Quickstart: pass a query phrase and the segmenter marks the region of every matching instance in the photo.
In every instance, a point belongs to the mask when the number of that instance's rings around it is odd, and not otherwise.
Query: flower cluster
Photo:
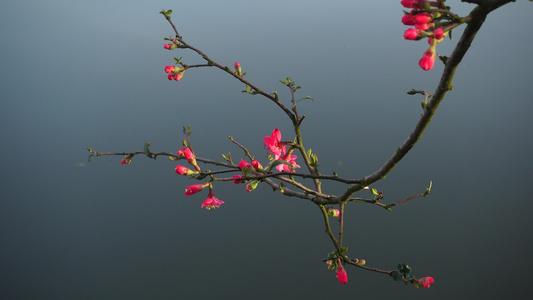
[[[171,39],[172,43],[173,42],[172,44],[168,43],[169,44],[164,44],[164,49],[171,50],[175,49],[180,47],[179,41],[176,39]]]
[[[185,190],[185,195],[189,196],[197,193],[208,187],[209,191],[207,199],[202,202],[201,208],[205,207],[208,211],[212,208],[216,208],[220,207],[220,205],[225,203],[224,201],[220,200],[214,196],[212,184],[211,182],[205,182],[207,183],[192,185],[188,186]],[[184,175],[195,175],[200,173],[201,169],[198,165],[196,161],[196,157],[191,149],[187,147],[183,147],[177,151],[177,155],[182,158],[186,159],[188,163],[196,169],[196,172],[186,167],[179,165],[176,166],[175,170],[177,174]]]
[[[443,27],[439,25],[437,21],[441,17],[441,13],[432,9],[432,7],[440,8],[444,7],[443,1],[411,0],[402,0],[401,3],[405,8],[413,8],[410,12],[406,13],[402,18],[402,24],[410,26],[414,26],[414,28],[407,29],[404,33],[404,38],[408,40],[419,40],[424,38],[428,38],[429,48],[424,53],[422,57],[419,61],[419,66],[424,70],[429,70],[433,68],[436,57],[436,45],[442,41],[447,34],[443,29]]]
[[[297,156],[292,154],[294,149],[292,146],[287,152],[286,147],[287,142],[281,142],[281,133],[279,129],[274,129],[270,137],[266,135],[263,139],[266,147],[274,156],[274,160],[284,162],[277,165],[276,168],[280,171],[294,172],[294,168],[300,168],[300,166],[296,164],[296,160]]]
[[[329,270],[335,270],[336,268],[336,277],[340,284],[343,285],[347,283],[348,282],[348,278],[347,273],[340,260],[341,259],[332,260],[334,259],[330,259],[326,261]]]
[[[186,70],[186,68],[182,68],[175,66],[165,66],[165,73],[169,73],[168,76],[168,80],[174,80],[179,81],[182,77],[184,73]]]
[[[269,157],[271,161],[267,168],[269,171],[275,165],[278,170],[281,171],[294,172],[294,168],[299,168],[300,166],[296,164],[295,160],[297,157],[291,154],[294,149],[293,147],[287,151],[285,146],[288,142],[281,141],[281,134],[279,129],[274,129],[271,136],[266,136],[263,138],[265,146],[269,151]],[[238,166],[244,175],[233,175],[233,182],[236,184],[247,183],[246,187],[246,191],[250,192],[256,188],[260,180],[254,179],[248,180],[244,179],[250,175],[255,175],[255,176],[268,173],[267,172],[258,160],[252,160],[249,164],[247,161],[241,160]],[[237,73],[239,71],[236,62]]]

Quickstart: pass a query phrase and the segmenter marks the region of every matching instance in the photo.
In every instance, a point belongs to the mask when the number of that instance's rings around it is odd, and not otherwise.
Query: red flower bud
[[[426,36],[428,34],[424,31],[419,29],[409,28],[404,33],[404,38],[407,40],[419,40]]]
[[[430,286],[433,282],[434,284],[434,279],[431,277],[426,277],[418,279],[418,283],[423,287],[426,288],[430,288]]]
[[[200,191],[206,187],[209,186],[209,183],[204,183],[206,184],[200,184],[188,186],[185,191],[185,195],[188,196],[192,195],[199,192]]]
[[[346,271],[339,262],[336,272],[336,276],[340,284],[343,285],[347,283],[348,281],[348,277]]]
[[[175,169],[176,173],[177,173],[181,175],[189,175],[196,174],[199,172],[193,171],[190,169],[180,165],[177,165]]]
[[[402,23],[405,25],[415,25],[414,15],[409,14],[405,14],[402,18]]]
[[[431,51],[431,48],[427,50],[419,61],[419,65],[423,70],[427,71],[433,68],[436,56],[435,52]]]
[[[433,32],[433,37],[438,40],[442,39],[444,36],[444,32],[442,28],[443,27],[440,27],[436,29]]]

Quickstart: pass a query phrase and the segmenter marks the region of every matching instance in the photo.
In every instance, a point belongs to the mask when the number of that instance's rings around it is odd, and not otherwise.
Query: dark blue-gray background
[[[431,72],[420,71],[417,62],[428,44],[403,40],[402,8],[398,1],[207,1],[13,1],[4,3],[0,15],[2,30],[0,68],[0,133],[2,152],[0,159],[0,293],[2,299],[302,299],[353,297],[360,299],[481,299],[525,299],[532,295],[531,188],[533,109],[530,89],[533,77],[531,4],[528,0],[510,4],[491,14],[456,74],[455,83],[423,138],[388,177],[374,186],[385,192],[386,201],[396,201],[424,191],[431,179],[435,183],[430,197],[413,200],[390,211],[367,205],[351,205],[347,210],[345,244],[350,246],[349,256],[367,259],[368,265],[391,270],[399,263],[409,263],[417,276],[433,276],[437,282],[427,291],[391,281],[387,276],[348,267],[349,283],[342,287],[321,260],[332,250],[317,207],[299,199],[284,197],[263,186],[248,194],[242,186],[215,184],[215,194],[227,203],[215,211],[199,209],[207,193],[184,197],[184,188],[193,182],[174,174],[175,163],[162,158],[154,161],[140,155],[128,166],[119,165],[121,157],[101,157],[88,164],[86,146],[102,152],[139,151],[147,140],[152,142],[152,150],[174,152],[180,147],[182,125],[192,124],[194,145],[198,156],[215,159],[229,150],[235,159],[244,156],[226,137],[232,135],[266,165],[262,137],[279,127],[285,139],[293,139],[289,121],[265,98],[242,94],[243,85],[215,69],[190,69],[179,83],[167,81],[163,68],[180,55],[189,64],[202,62],[190,52],[163,50],[163,38],[173,34],[159,10],[174,9],[173,18],[185,39],[228,67],[239,60],[248,78],[267,91],[278,91],[287,104],[288,92],[277,80],[290,76],[303,88],[297,93],[314,97],[315,101],[301,102],[300,112],[307,115],[302,128],[306,146],[318,154],[324,172],[357,179],[377,169],[409,134],[421,112],[420,97],[405,95],[410,88],[434,90],[443,66],[438,63]],[[453,40],[438,45],[439,54],[448,55],[462,32],[456,29]],[[458,13],[464,15],[474,6],[449,0]],[[342,186],[325,184],[325,193],[340,193]]]

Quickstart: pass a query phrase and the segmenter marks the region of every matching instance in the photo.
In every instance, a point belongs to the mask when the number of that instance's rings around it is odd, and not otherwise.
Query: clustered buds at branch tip
[[[444,7],[443,1],[439,1],[435,2],[423,0],[402,0],[401,3],[405,8],[412,8],[412,10],[404,15],[401,20],[404,25],[415,27],[407,29],[404,33],[404,39],[409,40],[419,40],[427,37],[430,45],[429,49],[425,51],[422,57],[419,61],[419,65],[423,70],[427,71],[433,68],[436,56],[436,44],[441,42],[448,33],[440,24],[442,19],[448,22],[451,21],[448,14],[441,13]],[[430,7],[435,7],[438,9],[434,10]],[[456,22],[455,17],[452,22]]]

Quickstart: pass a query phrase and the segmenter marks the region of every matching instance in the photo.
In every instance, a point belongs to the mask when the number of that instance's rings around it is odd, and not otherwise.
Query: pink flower
[[[242,75],[242,70],[241,65],[237,62],[235,62],[234,65],[234,67],[236,71],[235,73],[240,76]]]
[[[172,50],[177,48],[177,45],[173,44],[164,44],[164,49]]]
[[[121,164],[123,165],[132,163],[131,162],[131,156],[127,156],[121,160]]]
[[[201,208],[205,208],[204,207],[208,210],[209,210],[212,208],[216,208],[220,207],[220,205],[225,203],[225,202],[216,198],[213,193],[211,187],[208,196],[208,198],[202,202]]]
[[[434,284],[434,279],[431,277],[424,277],[419,279],[418,278],[418,282],[422,287],[426,288],[430,288],[430,286],[433,282]]]
[[[430,49],[427,50],[419,61],[419,65],[423,70],[427,71],[433,68],[436,56],[435,52],[433,52],[431,46]]]
[[[286,154],[285,143],[281,142],[281,134],[279,129],[274,129],[270,137],[266,136],[264,138],[263,137],[265,146],[276,156],[280,156],[282,153]]]
[[[347,283],[348,282],[348,278],[346,270],[342,267],[341,263],[339,261],[338,266],[338,267],[336,271],[336,276],[340,284],[343,285]]]
[[[188,163],[194,166],[197,166],[195,156],[191,149],[187,147],[182,147],[181,149],[177,151],[177,155],[185,157]]]
[[[239,164],[238,165],[238,166],[241,170],[249,168],[248,166],[252,166],[249,163],[243,160],[241,160]]]
[[[294,155],[291,155],[291,153],[288,153],[283,156],[278,158],[278,160],[282,160],[288,162],[292,165],[292,168],[285,164],[280,164],[275,167],[280,171],[295,172],[294,168],[300,168],[300,166],[296,164],[295,159],[298,157]]]
[[[165,66],[165,72],[170,74],[167,75],[168,80],[174,80],[178,81],[182,78],[184,73],[186,70],[185,68],[181,68],[176,66]]]
[[[402,0],[401,3],[404,7],[409,8],[424,8],[425,4],[428,1],[424,0]]]
[[[176,173],[180,174],[181,175],[191,175],[199,173],[190,169],[180,165],[177,165],[175,169]]]
[[[170,73],[174,72],[177,68],[177,66],[165,66],[165,71],[166,73]]]
[[[243,180],[241,180],[239,179],[245,177],[242,175],[234,175],[233,178],[233,183],[237,184],[241,184],[246,182]]]
[[[414,15],[409,14],[405,14],[402,18],[402,23],[405,25],[415,25],[414,16]]]
[[[443,38],[444,36],[444,32],[442,28],[443,27],[440,27],[436,29],[433,32],[433,37],[438,40]]]
[[[432,21],[432,17],[429,13],[423,12],[425,13],[419,13],[415,15],[414,16],[414,22],[417,24],[426,24],[431,22]]]
[[[417,29],[425,31],[429,29],[431,28],[429,27],[431,27],[433,23],[418,23],[414,25],[416,29]]]
[[[252,160],[251,163],[252,167],[257,171],[262,172],[264,171],[263,166],[256,160]]]
[[[209,186],[209,183],[204,183],[206,184],[199,184],[188,186],[185,191],[185,195],[188,196],[192,195],[196,193],[197,193],[202,190],[206,187]]]
[[[404,38],[407,40],[419,40],[429,35],[424,31],[420,29],[410,28],[404,32]]]
[[[249,163],[243,160],[242,159],[238,166],[243,172],[244,175],[246,175],[249,173],[257,174],[257,172],[255,168]]]
[[[172,74],[172,73],[168,75],[168,79],[171,80],[179,81],[183,76],[183,73],[185,72],[180,72],[176,74]]]

